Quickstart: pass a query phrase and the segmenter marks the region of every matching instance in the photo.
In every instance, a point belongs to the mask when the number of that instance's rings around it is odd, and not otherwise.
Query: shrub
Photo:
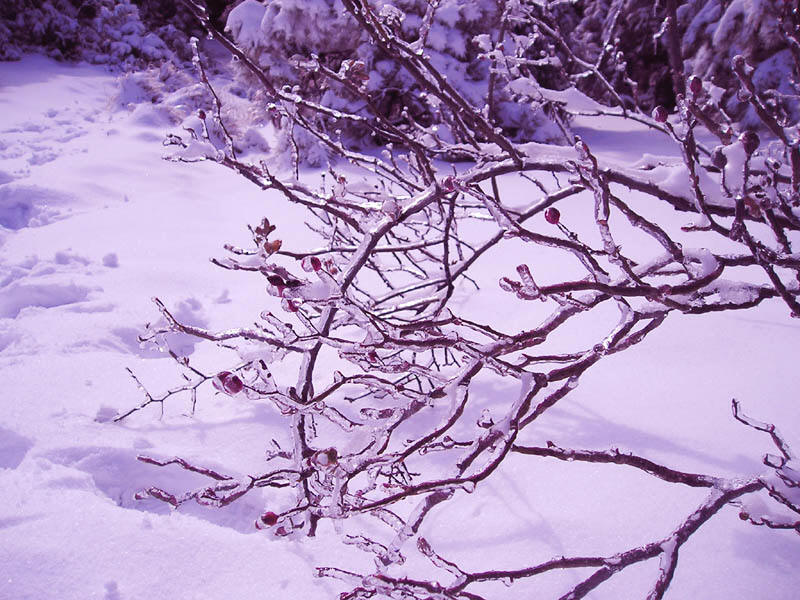
[[[184,54],[193,21],[185,18],[186,14],[175,9],[176,4],[146,0],[141,0],[142,10],[133,0],[45,0],[40,2],[31,0],[7,0],[0,9],[0,60],[18,60],[25,51],[41,51],[58,60],[80,60],[127,69],[140,68],[174,58],[174,51]]]
[[[686,79],[682,57],[671,56],[669,74],[678,89],[676,114],[670,120],[662,108],[654,118],[630,108],[600,105],[574,88],[544,89],[517,50],[545,40],[572,51],[539,4],[506,3],[499,28],[510,31],[520,20],[542,26],[508,45],[478,40],[497,75],[473,98],[445,76],[433,50],[407,39],[392,13],[364,0],[341,0],[348,15],[338,22],[373,53],[335,61],[317,50],[300,44],[292,68],[282,63],[284,41],[255,52],[235,10],[227,22],[242,48],[219,32],[195,3],[187,4],[273,100],[273,116],[320,143],[347,168],[329,167],[334,179],[318,187],[298,178],[302,149],[295,145],[294,170],[283,175],[266,163],[250,164],[237,157],[217,106],[200,114],[190,136],[171,136],[175,160],[210,159],[308,209],[324,245],[309,249],[303,240],[284,239],[267,218],[253,228],[250,248],[230,247],[218,266],[259,276],[281,308],[263,312],[256,325],[217,332],[183,323],[159,300],[160,319],[142,338],[163,345],[165,336],[178,333],[214,342],[235,353],[230,363],[206,373],[168,348],[187,378],[183,384],[119,415],[117,420],[185,393],[195,402],[209,383],[220,393],[273,404],[284,418],[291,443],[268,448],[269,472],[240,479],[181,459],[139,458],[157,466],[172,464],[209,476],[210,485],[178,495],[155,487],[140,492],[176,507],[191,501],[222,507],[259,488],[270,490],[271,501],[254,525],[275,537],[314,535],[321,519],[345,521],[374,516],[384,531],[343,536],[343,541],[375,555],[375,571],[357,573],[330,566],[317,573],[343,581],[343,598],[473,598],[476,584],[532,578],[556,569],[594,569],[561,598],[583,598],[601,583],[632,565],[658,557],[661,561],[649,598],[662,598],[676,570],[679,549],[703,524],[730,503],[739,503],[741,518],[755,525],[800,531],[800,478],[794,456],[773,425],[752,420],[733,402],[734,418],[769,435],[778,454],[766,455],[764,475],[724,478],[683,472],[616,449],[563,448],[555,442],[525,443],[523,432],[577,388],[584,373],[647,339],[670,315],[745,310],[769,301],[782,302],[791,316],[800,317],[796,236],[800,228],[800,151],[796,137],[755,86],[752,69],[741,55],[733,58],[731,70],[767,133],[759,134],[716,119],[725,115],[713,88],[701,79]],[[476,573],[450,562],[419,531],[443,503],[453,503],[496,474],[511,456],[627,465],[670,483],[708,489],[708,496],[664,537],[609,555],[561,557],[513,571],[490,563]],[[683,156],[671,162],[618,165],[569,132],[568,116],[578,114],[633,121],[673,140]],[[517,101],[559,106],[563,145],[525,143],[497,124],[506,109],[502,101],[483,110],[494,84],[512,90]],[[401,100],[402,119],[395,119],[377,102],[372,81],[378,56],[401,69],[414,86],[413,98],[442,118],[420,121]],[[464,314],[460,302],[473,284],[486,285],[488,276],[504,291],[505,302],[530,302],[530,325],[505,322],[501,305],[491,314]],[[357,151],[335,131],[348,126],[361,128],[386,143],[380,155]],[[568,80],[595,78],[613,98],[622,92],[591,62]],[[437,574],[417,576],[396,568],[412,553],[431,562]],[[298,4],[277,1],[263,11],[262,26],[277,27],[279,11]],[[297,364],[295,385],[279,385],[271,373]],[[679,48],[679,31],[674,18],[664,25],[669,47]],[[479,382],[492,381],[515,393],[488,397]],[[436,23],[438,9],[462,5],[432,3],[422,23]],[[688,215],[693,222],[681,228],[664,211]],[[762,276],[738,281],[740,267],[756,268]],[[524,199],[504,193],[513,175]],[[441,135],[438,123],[452,123],[459,136]],[[323,97],[351,98],[334,110]],[[748,501],[766,490],[772,505]],[[719,139],[714,148],[697,139]],[[239,10],[262,10],[247,2]],[[303,84],[302,73],[318,81]]]

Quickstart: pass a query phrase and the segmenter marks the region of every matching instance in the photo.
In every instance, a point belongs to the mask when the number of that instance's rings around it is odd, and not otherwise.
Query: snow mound
[[[39,186],[13,183],[0,186],[0,227],[13,230],[18,230],[28,227],[35,227],[42,226],[67,217],[75,200],[70,194]]]
[[[31,307],[51,308],[84,301],[90,296],[90,288],[72,283],[67,284],[55,283],[47,283],[43,284],[15,282],[3,290],[3,294],[0,298],[0,318],[16,318],[22,310]]]
[[[32,440],[13,431],[0,427],[0,469],[14,469],[18,467],[34,444]]]

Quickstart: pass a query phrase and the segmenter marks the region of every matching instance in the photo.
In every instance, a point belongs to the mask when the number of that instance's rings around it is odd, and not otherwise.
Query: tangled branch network
[[[387,113],[369,82],[371,65],[359,60],[303,55],[292,66],[309,86],[284,85],[208,19],[200,3],[184,3],[270,98],[269,111],[288,136],[294,165],[289,174],[238,158],[216,94],[198,135],[169,137],[175,160],[210,160],[306,209],[323,244],[308,250],[300,240],[283,240],[268,219],[251,228],[251,247],[229,246],[217,266],[260,276],[283,310],[265,313],[251,326],[215,332],[180,322],[161,301],[155,301],[162,317],[141,339],[158,343],[176,331],[235,350],[259,346],[261,354],[208,374],[170,350],[185,379],[180,385],[119,414],[118,421],[178,396],[189,396],[193,410],[201,391],[212,386],[222,393],[274,405],[285,420],[291,442],[267,448],[268,471],[242,478],[179,459],[139,458],[155,466],[175,465],[208,477],[209,485],[179,494],[152,487],[139,493],[178,507],[189,501],[223,508],[259,487],[286,499],[288,509],[255,515],[257,527],[273,537],[315,536],[321,520],[368,522],[359,535],[342,534],[342,542],[374,555],[374,571],[356,572],[332,566],[319,567],[318,575],[342,581],[342,598],[478,599],[491,581],[511,584],[556,570],[589,569],[589,574],[561,596],[562,600],[583,598],[600,584],[631,566],[655,558],[661,562],[648,599],[662,599],[676,571],[681,545],[726,506],[736,504],[742,519],[756,526],[800,531],[800,473],[796,457],[774,426],[746,416],[734,400],[733,416],[744,425],[769,435],[777,453],[765,456],[763,475],[729,479],[682,471],[615,448],[585,449],[562,447],[555,441],[527,446],[522,434],[579,386],[582,376],[612,356],[643,342],[672,315],[746,310],[768,301],[782,302],[791,316],[800,317],[800,255],[794,251],[800,229],[800,150],[796,133],[776,105],[755,90],[751,67],[739,56],[731,64],[745,98],[763,124],[759,131],[741,129],[715,100],[709,83],[684,75],[676,31],[675,2],[668,2],[662,35],[670,47],[671,71],[678,97],[674,115],[659,105],[652,113],[639,109],[633,81],[605,79],[602,61],[625,61],[619,53],[604,51],[595,63],[583,59],[542,2],[500,2],[496,36],[483,45],[483,59],[491,65],[484,105],[477,106],[444,75],[425,43],[440,3],[428,2],[417,39],[406,39],[397,26],[400,10],[364,0],[341,0],[350,19],[378,53],[412,80],[425,113],[404,109]],[[439,506],[457,501],[496,474],[511,455],[528,459],[624,465],[674,485],[707,489],[707,497],[664,537],[608,555],[561,556],[519,569],[466,570],[442,554],[419,531]],[[618,164],[572,133],[569,122],[576,118],[629,120],[674,143],[681,156],[670,164]],[[548,143],[522,141],[497,124],[500,100],[535,106],[555,124],[562,138]],[[492,314],[467,314],[459,308],[472,286],[486,286],[487,279],[506,303],[529,302],[535,325],[510,330],[499,305]],[[323,148],[332,161],[321,185],[305,183],[299,176],[303,153],[301,134]],[[544,88],[536,78],[541,58],[530,50],[547,45],[573,87],[558,91]],[[788,6],[780,16],[798,73],[800,65],[800,22]],[[514,394],[487,400],[478,381],[513,382]],[[298,364],[294,386],[277,385],[272,371],[283,364]],[[513,262],[519,254],[567,265],[555,274],[540,265]],[[575,86],[591,78],[607,102],[586,98]],[[575,325],[591,322],[597,339],[575,343]],[[420,576],[399,567],[412,555],[430,565]],[[335,90],[354,110],[327,105],[321,90]],[[203,83],[214,91],[195,44],[195,63]],[[375,145],[353,144],[353,131],[362,133]],[[769,502],[748,506],[747,499],[766,492]],[[742,266],[760,275],[739,281]]]

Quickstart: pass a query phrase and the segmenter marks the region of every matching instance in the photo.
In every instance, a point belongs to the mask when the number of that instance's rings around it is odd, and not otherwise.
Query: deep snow
[[[108,418],[141,402],[142,396],[124,369],[129,366],[153,392],[167,389],[178,381],[174,363],[135,340],[145,323],[158,317],[150,298],[156,295],[186,320],[218,329],[246,323],[272,302],[257,278],[215,268],[207,258],[222,255],[222,243],[247,243],[246,225],[267,216],[298,249],[310,243],[300,210],[212,163],[178,164],[161,160],[163,134],[174,129],[162,107],[145,103],[130,107],[119,102],[120,81],[98,67],[61,65],[36,55],[15,63],[0,63],[0,496],[0,599],[123,600],[151,596],[174,599],[261,598],[335,598],[342,589],[336,581],[314,578],[314,566],[368,566],[370,558],[340,543],[332,525],[325,521],[317,539],[276,540],[253,529],[254,518],[280,498],[250,495],[223,511],[186,505],[176,512],[153,500],[135,501],[133,493],[152,484],[181,492],[203,481],[177,469],[159,469],[136,461],[137,454],[186,457],[229,473],[258,473],[270,438],[284,438],[284,422],[273,407],[205,393],[192,417],[185,399],[171,399],[162,419],[154,406],[117,425]],[[680,469],[724,476],[761,472],[761,454],[772,451],[768,437],[737,424],[729,415],[733,396],[757,419],[777,423],[787,440],[800,449],[800,371],[797,367],[799,325],[778,302],[744,313],[672,318],[642,345],[610,358],[582,378],[580,388],[548,414],[526,438],[591,449],[624,448]],[[704,498],[706,492],[675,487],[623,467],[564,463],[513,456],[494,478],[436,514],[423,529],[439,551],[465,568],[521,567],[558,555],[613,553],[667,534]],[[758,528],[739,521],[735,507],[727,507],[684,546],[669,598],[795,600],[800,586],[800,536]],[[580,129],[593,148],[636,161],[644,153],[675,153],[651,135],[617,126],[611,118],[602,129]],[[557,597],[585,573],[555,573],[507,588],[499,584],[482,588],[490,598]],[[611,579],[589,597],[596,599],[644,598],[658,566],[653,560]],[[179,338],[172,341],[201,365],[216,365],[216,349]],[[488,288],[463,299],[464,310],[493,311],[500,289]],[[508,391],[486,383],[483,404]],[[506,318],[523,319],[530,305],[519,301]]]

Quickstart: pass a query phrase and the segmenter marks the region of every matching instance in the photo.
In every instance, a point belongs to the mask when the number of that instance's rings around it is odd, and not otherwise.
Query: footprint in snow
[[[73,447],[53,450],[43,455],[45,459],[55,464],[66,466],[88,474],[91,478],[90,486],[109,498],[122,508],[158,514],[168,514],[175,510],[243,533],[255,533],[254,520],[263,509],[264,498],[258,489],[224,507],[217,508],[199,504],[190,499],[175,509],[168,504],[150,497],[136,499],[136,493],[154,487],[179,497],[184,493],[202,489],[216,483],[213,479],[183,469],[176,465],[159,467],[137,460],[140,451],[133,449],[106,447]],[[57,478],[46,484],[53,489],[80,489],[74,477],[63,477],[62,471]],[[202,463],[205,467],[225,472],[212,463]],[[162,460],[168,460],[172,457],[147,455]]]
[[[0,469],[16,469],[24,459],[28,452],[33,446],[33,441],[11,430],[0,427]]]
[[[161,318],[149,327],[118,327],[112,330],[115,339],[109,341],[109,345],[116,348],[136,355],[142,358],[167,358],[168,354],[160,350],[157,344],[139,341],[139,336],[147,336],[149,330],[166,326],[166,321]],[[178,302],[176,306],[169,307],[173,316],[182,324],[203,328],[208,327],[208,321],[205,315],[203,304],[195,298],[191,297]],[[168,333],[162,337],[170,349],[180,356],[190,356],[194,351],[200,339],[181,333]]]
[[[52,259],[43,260],[35,256],[30,256],[23,260],[15,263],[4,263],[0,257],[0,319],[15,319],[26,309],[33,307],[49,309],[67,306],[67,310],[84,313],[99,312],[109,312],[115,308],[115,304],[92,302],[97,292],[102,292],[103,288],[95,285],[97,272],[107,269],[118,268],[119,260],[115,253],[109,253],[101,258],[102,266],[92,259],[69,250],[63,250],[55,253]],[[0,327],[0,353],[15,340],[13,332]]]
[[[103,290],[96,286],[83,285],[72,280],[76,277],[91,276],[91,269],[87,269],[91,262],[89,258],[67,251],[60,251],[55,254],[52,260],[43,261],[33,256],[15,264],[7,265],[0,264],[0,318],[15,318],[25,309],[30,307],[53,308],[83,302],[89,299],[91,292]],[[64,281],[64,274],[69,275],[69,281]]]
[[[70,194],[34,185],[28,185],[11,182],[0,186],[0,228],[12,230],[18,230],[28,227],[40,227],[68,217],[72,214],[74,207],[77,203],[77,199]]]
[[[103,600],[123,600],[119,592],[118,586],[115,581],[110,581],[105,584],[105,595]]]

